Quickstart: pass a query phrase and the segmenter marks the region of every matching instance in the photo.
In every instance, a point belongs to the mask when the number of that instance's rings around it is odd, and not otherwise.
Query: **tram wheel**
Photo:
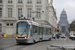
[[[51,41],[51,38],[49,38],[49,41]]]

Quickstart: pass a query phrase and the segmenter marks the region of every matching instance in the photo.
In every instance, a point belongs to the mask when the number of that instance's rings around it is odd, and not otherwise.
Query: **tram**
[[[33,43],[44,40],[51,40],[52,35],[51,30],[51,26],[49,25],[42,24],[29,20],[18,20],[16,24],[16,42],[19,43]]]

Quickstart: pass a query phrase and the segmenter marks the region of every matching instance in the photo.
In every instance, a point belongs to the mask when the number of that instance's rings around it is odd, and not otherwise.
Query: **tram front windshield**
[[[22,35],[23,35],[27,34],[28,30],[28,24],[24,22],[20,22],[19,24],[18,22],[17,28],[17,32],[18,30],[17,34]]]

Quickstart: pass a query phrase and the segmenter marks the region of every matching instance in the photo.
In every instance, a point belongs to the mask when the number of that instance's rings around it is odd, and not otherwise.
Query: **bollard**
[[[4,37],[4,34],[2,34],[2,37]]]
[[[61,50],[61,48],[56,47],[52,47],[49,46],[48,45],[47,50]]]

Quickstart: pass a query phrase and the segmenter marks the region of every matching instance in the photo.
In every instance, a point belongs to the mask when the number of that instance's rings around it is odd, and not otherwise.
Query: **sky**
[[[53,5],[56,10],[57,16],[57,21],[58,23],[60,19],[60,15],[63,9],[65,9],[65,10],[67,14],[67,19],[69,22],[70,24],[74,19],[75,21],[75,0],[53,0]],[[51,0],[49,0],[49,1],[50,1]]]

